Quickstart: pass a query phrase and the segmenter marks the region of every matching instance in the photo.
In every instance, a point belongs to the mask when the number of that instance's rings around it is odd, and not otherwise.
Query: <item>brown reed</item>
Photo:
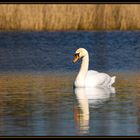
[[[136,4],[0,4],[0,30],[35,30],[39,31],[44,30],[139,30],[140,28],[140,5]]]

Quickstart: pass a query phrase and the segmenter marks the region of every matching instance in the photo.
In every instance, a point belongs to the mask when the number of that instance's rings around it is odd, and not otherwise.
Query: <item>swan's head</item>
[[[77,49],[74,55],[73,63],[75,63],[81,58],[82,58],[88,54],[87,50],[83,48],[78,48],[80,49]]]

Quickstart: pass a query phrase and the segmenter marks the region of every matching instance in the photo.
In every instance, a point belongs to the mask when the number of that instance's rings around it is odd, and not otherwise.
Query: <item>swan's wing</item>
[[[99,73],[98,71],[90,70],[87,72],[87,75],[90,75],[88,76]]]
[[[101,85],[107,85],[110,81],[111,80],[110,76],[105,73],[100,73],[96,71],[90,71],[87,73],[86,80],[86,86],[101,86],[99,85],[103,86]]]

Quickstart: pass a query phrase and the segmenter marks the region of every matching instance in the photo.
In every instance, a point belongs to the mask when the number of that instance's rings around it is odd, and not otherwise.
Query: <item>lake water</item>
[[[122,32],[118,31],[108,32],[85,32],[81,31],[77,32],[72,31],[70,32],[0,32],[0,136],[140,136],[140,31],[126,31]],[[84,47],[89,51],[90,61],[89,69],[93,69],[101,72],[105,72],[112,76],[116,75],[116,81],[113,86],[116,93],[112,93],[108,98],[96,100],[97,99],[91,99],[87,100],[85,96],[85,92],[89,93],[93,92],[97,93],[108,94],[108,89],[94,89],[86,91],[82,89],[73,89],[73,83],[80,67],[80,61],[75,64],[72,63],[74,52],[80,47]]]

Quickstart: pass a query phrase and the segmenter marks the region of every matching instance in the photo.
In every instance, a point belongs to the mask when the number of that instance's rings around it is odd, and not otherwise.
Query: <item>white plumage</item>
[[[92,87],[103,86],[110,87],[115,81],[116,76],[111,77],[107,74],[106,73],[102,73],[92,70],[88,70],[89,62],[89,56],[87,50],[83,48],[80,48],[76,51],[75,56],[73,61],[75,64],[75,62],[81,58],[82,58],[82,63],[78,74],[75,80],[74,85],[76,87]]]

